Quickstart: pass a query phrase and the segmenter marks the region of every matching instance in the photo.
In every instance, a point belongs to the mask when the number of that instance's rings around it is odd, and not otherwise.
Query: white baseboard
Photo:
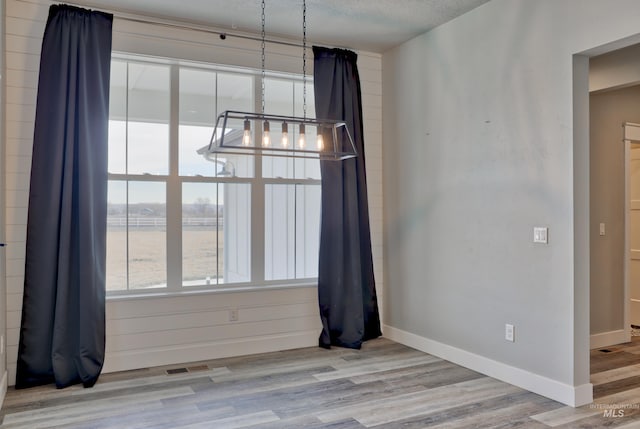
[[[254,337],[220,341],[209,343],[137,350],[120,352],[106,353],[103,371],[105,373],[167,365],[180,364],[222,358],[255,354],[300,348],[318,346],[319,330],[312,331],[303,331],[292,334],[275,335],[260,337]]]
[[[579,386],[571,386],[543,376],[490,359],[476,354],[385,325],[383,330],[384,336],[392,340],[433,355],[489,376],[552,399],[570,406],[576,407],[591,403],[593,399],[593,387],[590,383]]]
[[[630,331],[626,331],[623,329],[619,330],[595,334],[590,336],[590,348],[592,349],[601,348],[623,343],[630,341]]]
[[[8,373],[9,372],[5,371],[0,382],[0,408],[1,408],[4,402],[6,395],[8,387]]]

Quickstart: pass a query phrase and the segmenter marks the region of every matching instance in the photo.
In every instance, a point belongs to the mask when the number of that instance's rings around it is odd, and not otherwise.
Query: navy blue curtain
[[[363,341],[377,337],[381,335],[372,259],[363,138],[361,93],[356,54],[348,50],[314,47],[314,82],[316,117],[324,119],[345,120],[355,144],[359,157],[340,162],[330,161],[321,161],[322,198],[318,285],[320,313],[323,329],[319,339],[319,346],[328,348],[332,345],[359,349]]]
[[[110,65],[113,15],[63,5],[51,5],[42,45],[36,112],[28,213],[24,293],[17,367],[16,388],[53,383],[59,388],[79,383],[89,388],[96,382],[103,366],[105,343],[105,290],[108,120]]]

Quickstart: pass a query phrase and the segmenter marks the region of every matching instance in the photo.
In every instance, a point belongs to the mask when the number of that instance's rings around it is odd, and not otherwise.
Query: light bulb
[[[300,149],[304,149],[306,144],[305,137],[305,126],[304,124],[300,124],[299,129],[299,136],[298,145]]]
[[[317,138],[317,149],[320,151],[324,150],[324,144],[322,132],[319,130],[318,129]]]
[[[289,143],[288,134],[288,124],[285,122],[283,122],[282,125],[282,135],[281,142],[283,147],[286,148],[287,148]]]
[[[262,147],[266,147],[270,146],[270,128],[269,123],[268,121],[264,121],[263,131],[262,142]]]
[[[242,141],[244,146],[249,146],[251,143],[251,138],[250,121],[247,119],[245,119],[244,124],[244,128],[243,139]]]

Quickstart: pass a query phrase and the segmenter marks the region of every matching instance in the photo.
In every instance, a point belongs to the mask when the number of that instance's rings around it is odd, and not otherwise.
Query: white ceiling
[[[307,0],[307,27],[308,39],[313,42],[326,45],[375,52],[382,52],[431,29],[485,3],[490,0]],[[74,4],[115,12],[129,13],[214,27],[231,31],[260,33],[261,0],[74,0]],[[302,0],[266,0],[266,32],[268,37],[282,37],[298,40],[302,40]]]

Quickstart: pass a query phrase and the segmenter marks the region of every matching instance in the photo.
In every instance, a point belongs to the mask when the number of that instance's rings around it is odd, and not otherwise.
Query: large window
[[[109,176],[107,243],[107,291],[113,293],[195,290],[193,289],[311,282],[317,275],[320,210],[320,174],[318,161],[260,156],[227,155],[207,160],[200,153],[210,140],[217,115],[225,110],[256,111],[262,106],[259,74],[240,70],[134,59],[122,57],[112,59],[111,79],[108,170]],[[265,110],[270,113],[302,116],[302,83],[298,77],[270,75],[265,82]],[[313,88],[308,84],[307,114],[313,116]]]

